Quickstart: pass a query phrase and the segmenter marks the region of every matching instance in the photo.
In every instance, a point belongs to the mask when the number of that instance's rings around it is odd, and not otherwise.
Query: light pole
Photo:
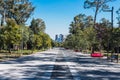
[[[102,10],[105,12],[111,12],[111,28],[112,26],[111,31],[111,35],[110,33],[111,37],[109,40],[108,38],[108,51],[109,49],[110,41],[109,43],[110,39],[112,43],[113,30],[113,12],[114,8],[113,6],[111,10]],[[111,54],[111,58],[113,56],[112,52]],[[107,55],[107,60],[108,58],[108,53]],[[112,62],[112,59],[111,60]]]
[[[113,6],[111,10],[102,10],[105,12],[111,12],[111,26],[113,31],[113,12],[114,8]]]

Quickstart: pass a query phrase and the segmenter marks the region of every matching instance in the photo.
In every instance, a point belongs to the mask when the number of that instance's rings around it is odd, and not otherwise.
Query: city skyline
[[[62,34],[58,34],[60,35],[56,34],[55,37],[55,41],[58,42],[63,42],[64,38],[64,35]]]

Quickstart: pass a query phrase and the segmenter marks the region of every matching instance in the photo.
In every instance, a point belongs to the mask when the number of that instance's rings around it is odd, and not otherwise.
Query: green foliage
[[[51,46],[51,39],[48,34],[47,34],[43,31],[45,31],[45,24],[43,20],[41,19],[35,19],[33,18],[32,22],[31,20],[30,31],[29,29],[30,33],[29,38],[29,43],[33,43],[35,45],[31,45],[33,48],[38,48],[36,49],[45,48],[50,48]],[[28,45],[30,46],[30,44]]]
[[[33,18],[31,22],[30,28],[34,33],[35,34],[39,34],[39,32],[44,32],[46,27],[45,28],[45,24],[43,20],[41,19],[35,19]]]
[[[31,15],[33,12],[35,8],[33,7],[31,2],[28,1],[30,0],[0,0],[0,13],[2,17],[1,22],[1,27],[3,24],[4,13],[5,13],[5,17],[8,18],[14,19],[15,20],[17,24],[25,24],[25,23]]]
[[[75,39],[74,35],[70,34],[69,34],[66,39],[64,43],[64,47],[66,48],[70,48],[70,49],[74,48],[74,46],[75,42],[74,44]]]
[[[84,3],[84,8],[86,9],[90,8],[94,8],[95,9],[94,20],[93,18],[94,23],[93,27],[96,28],[96,24],[95,26],[96,23],[97,15],[99,11],[104,11],[105,9],[109,9],[109,6],[106,4],[109,2],[114,1],[116,0],[85,0]]]
[[[30,0],[0,0],[0,14],[1,18],[0,21],[1,19],[0,28],[0,49],[8,49],[10,53],[12,48],[12,50],[27,49],[41,49],[45,48],[43,49],[50,48],[51,46],[51,39],[48,34],[45,33],[45,27],[46,29],[45,22],[41,19],[33,19],[31,22],[31,23],[30,27],[26,26],[25,27],[25,22],[26,22],[33,12],[35,8],[36,7],[33,7],[31,2],[28,1]],[[4,21],[5,18],[6,25],[3,25]]]
[[[41,33],[43,42],[43,47],[46,48],[50,48],[51,46],[51,40],[48,34],[44,33]]]
[[[88,49],[100,51],[101,49],[104,50],[109,51],[107,50],[114,51],[115,48],[120,46],[120,28],[115,28],[114,26],[113,31],[110,23],[110,22],[104,18],[101,19],[100,22],[95,25],[96,26],[95,28],[93,27],[94,23],[93,18],[91,16],[87,16],[83,14],[80,14],[76,16],[75,15],[74,19],[70,25],[69,31],[70,33],[65,40],[64,45],[65,48],[76,49],[78,50],[81,49],[83,50]]]
[[[42,43],[42,39],[41,35],[36,35],[35,33],[34,38],[34,46],[38,49],[40,46],[41,48],[43,41]]]
[[[120,45],[120,28],[114,28],[113,33],[113,46],[115,47],[119,47]]]
[[[2,37],[4,41],[5,44],[9,50],[10,53],[10,49],[12,45],[19,45],[21,40],[20,26],[16,24],[14,20],[12,19],[8,19],[7,22],[7,26],[3,27],[2,30],[2,36],[4,37]]]

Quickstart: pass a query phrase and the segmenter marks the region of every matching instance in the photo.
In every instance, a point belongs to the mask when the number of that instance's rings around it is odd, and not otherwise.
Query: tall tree
[[[109,2],[114,1],[116,0],[85,0],[84,5],[85,10],[86,9],[90,8],[94,8],[95,10],[94,19],[94,23],[93,28],[97,29],[96,28],[96,21],[98,12],[105,9],[108,9],[110,7],[106,4]],[[94,52],[94,50],[91,51]],[[94,47],[94,46],[93,45],[93,47]]]
[[[11,48],[14,44],[15,45],[19,46],[22,38],[21,35],[22,37],[21,33],[19,24],[18,26],[15,21],[11,19],[7,19],[7,26],[2,29],[4,29],[3,32],[4,37],[4,41],[9,51],[10,54],[11,52]]]
[[[87,31],[92,28],[89,28],[89,27],[93,26],[93,17],[91,16],[87,16],[84,14],[80,14],[76,16],[75,16],[71,24],[70,25],[70,31],[69,29],[70,35],[66,37],[68,38],[65,40],[65,45],[69,44],[68,45],[70,46],[71,44],[72,48],[80,49],[81,48],[86,48],[89,43],[93,43],[92,44],[94,43],[89,39],[89,42],[87,38],[89,37],[88,36],[84,34],[88,34],[85,32]],[[89,31],[92,36],[92,37],[93,39],[91,40],[95,39],[93,37],[95,37],[94,34],[95,36],[95,33],[93,29],[90,31],[92,32]],[[94,35],[92,35],[93,33]]]
[[[31,23],[30,28],[34,33],[34,34],[38,34],[40,32],[44,32],[46,27],[45,28],[45,24],[43,20],[41,19],[32,19]]]
[[[110,36],[110,32],[109,34],[110,30],[109,32],[111,25],[109,21],[110,20],[108,20],[104,18],[102,18],[100,23],[98,23],[96,27],[96,31],[97,35],[96,36],[99,41],[99,48],[100,52],[101,50],[103,46],[103,45],[107,47],[108,47],[108,43]]]
[[[85,28],[84,24],[85,18],[86,20],[86,15],[84,14],[80,14],[76,16],[75,15],[74,19],[70,25],[70,33],[75,34],[79,33],[78,32],[78,30],[83,30]]]
[[[85,0],[84,5],[85,10],[86,9],[90,8],[94,8],[95,9],[94,20],[94,26],[93,26],[95,29],[96,25],[95,27],[97,15],[99,11],[106,9],[108,9],[110,7],[106,4],[109,2],[114,1],[116,0]]]
[[[28,19],[34,10],[35,7],[33,7],[31,2],[28,1],[30,0],[1,0],[0,3],[1,1],[0,5],[0,9],[1,7],[0,13],[2,16],[1,26],[2,24],[3,26],[3,18],[13,18],[16,22],[18,24],[25,24],[25,23]]]

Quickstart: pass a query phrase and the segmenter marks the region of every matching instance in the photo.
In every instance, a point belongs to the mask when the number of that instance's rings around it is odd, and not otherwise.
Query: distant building
[[[61,33],[59,36],[60,40],[60,42],[63,42],[63,35]]]
[[[55,35],[55,41],[58,42],[63,42],[64,38],[64,37],[61,33],[58,37],[58,35]]]
[[[58,35],[55,35],[55,41],[58,41]]]

